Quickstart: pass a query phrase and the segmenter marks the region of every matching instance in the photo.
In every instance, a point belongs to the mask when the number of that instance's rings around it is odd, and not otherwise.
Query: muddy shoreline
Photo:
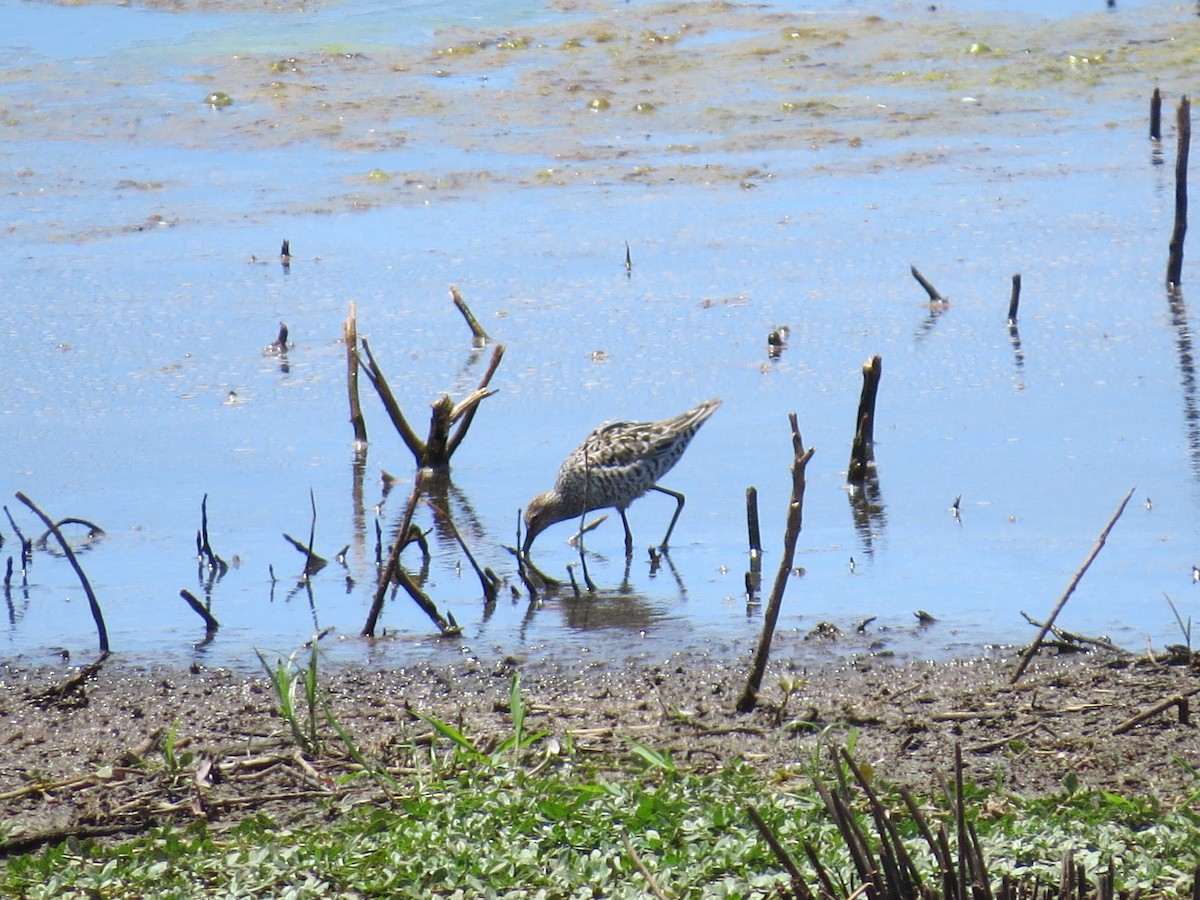
[[[881,779],[925,793],[937,792],[952,769],[955,744],[963,747],[967,778],[1022,795],[1059,793],[1069,779],[1080,788],[1156,797],[1169,809],[1195,790],[1195,779],[1179,762],[1200,763],[1200,736],[1191,720],[1181,721],[1181,704],[1170,706],[1120,735],[1114,730],[1135,716],[1200,687],[1200,668],[1111,653],[1038,659],[1015,688],[1008,685],[1016,658],[904,663],[867,657],[806,670],[781,662],[771,664],[756,712],[741,716],[731,712],[746,678],[744,664],[687,652],[660,664],[628,663],[619,669],[545,662],[520,665],[527,731],[547,732],[533,753],[571,752],[598,764],[629,758],[629,739],[670,754],[682,770],[712,771],[743,760],[774,780],[807,779],[814,755],[855,735],[858,758],[871,762]],[[224,827],[254,813],[273,815],[281,825],[319,819],[335,808],[379,801],[371,780],[334,781],[354,767],[332,729],[323,727],[325,753],[308,757],[297,750],[265,677],[221,670],[138,668],[109,664],[65,696],[46,692],[63,683],[63,670],[0,668],[0,798],[7,853],[20,852],[73,835],[131,836],[157,825],[202,820]],[[431,714],[456,725],[480,747],[493,746],[511,734],[509,695],[515,659],[387,670],[345,666],[321,671],[320,684],[334,715],[367,758],[402,775],[418,747],[427,747],[434,731],[413,713]],[[785,705],[781,681],[794,687]]]

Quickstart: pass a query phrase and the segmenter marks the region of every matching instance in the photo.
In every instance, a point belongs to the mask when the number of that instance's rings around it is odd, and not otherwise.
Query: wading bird
[[[685,503],[684,495],[655,483],[676,464],[700,427],[720,405],[720,399],[712,399],[681,415],[658,422],[618,422],[604,425],[595,430],[565,460],[559,470],[554,488],[535,497],[527,506],[524,517],[526,531],[522,552],[526,557],[536,536],[550,526],[598,509],[615,508],[619,512],[625,531],[626,554],[632,554],[633,540],[625,512],[632,502],[652,490],[675,497],[677,506],[661,545],[664,551]]]

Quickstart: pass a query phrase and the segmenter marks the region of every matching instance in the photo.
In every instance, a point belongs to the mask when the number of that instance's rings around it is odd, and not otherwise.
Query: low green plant
[[[271,666],[261,651],[255,651],[272,687],[279,709],[280,716],[288,725],[294,741],[304,753],[318,757],[322,750],[322,743],[317,725],[319,704],[318,691],[318,654],[317,643],[315,639],[309,645],[310,653],[307,665],[297,665],[297,654],[293,653],[287,660],[278,657],[275,666]],[[297,695],[303,696],[305,710],[299,710],[297,704]]]
[[[174,776],[180,774],[184,768],[190,764],[192,755],[186,753],[182,755],[177,754],[177,739],[179,720],[175,718],[169,730],[159,738],[159,749],[163,756],[165,766],[168,773]]]
[[[487,751],[468,738],[461,728],[456,727],[431,714],[416,712],[416,716],[453,744],[457,752],[474,762],[484,762],[494,765],[499,764],[505,755],[512,752],[514,760],[519,760],[521,752],[546,736],[547,732],[541,731],[530,734],[525,731],[526,707],[521,693],[519,672],[514,672],[510,683],[509,706],[513,729],[513,733],[495,745],[494,749]]]

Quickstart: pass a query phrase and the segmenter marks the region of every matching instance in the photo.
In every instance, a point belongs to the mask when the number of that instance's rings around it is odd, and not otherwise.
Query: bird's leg
[[[685,503],[685,498],[682,493],[656,485],[652,485],[651,489],[668,495],[674,498],[677,503],[677,507],[660,547],[661,551],[666,551],[668,547],[669,538],[680,516]]]
[[[619,511],[624,528],[625,536],[625,546],[627,558],[631,557],[633,552],[633,537],[627,519],[625,511],[623,509]]]

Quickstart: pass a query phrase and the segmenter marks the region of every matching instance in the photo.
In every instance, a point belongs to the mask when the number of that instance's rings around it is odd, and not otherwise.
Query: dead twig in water
[[[914,278],[926,292],[931,303],[949,303],[948,299],[943,296],[938,291],[917,269],[914,265],[910,265],[910,269],[911,273]]]
[[[432,601],[400,566],[399,558],[403,547],[407,545],[414,512],[423,490],[423,483],[426,476],[424,471],[419,469],[395,540],[392,545],[388,560],[380,574],[373,602],[361,634],[366,637],[374,637],[377,623],[388,590],[393,582],[399,583],[424,612],[428,615],[443,635],[457,635],[460,631],[452,615],[443,618]]]
[[[1169,256],[1166,281],[1169,287],[1178,288],[1182,283],[1183,245],[1187,228],[1187,173],[1190,148],[1191,122],[1189,97],[1183,96],[1177,109],[1177,153],[1175,187],[1175,213],[1173,234],[1169,246]]]
[[[756,487],[750,486],[746,491],[747,522],[748,530],[750,567],[745,575],[747,602],[757,602],[757,596],[761,588],[762,547]]]
[[[1019,272],[1012,276],[1012,288],[1008,310],[1007,321],[1010,326],[1016,326],[1020,297],[1022,276]]]
[[[1116,511],[1102,531],[1090,553],[1072,579],[1047,620],[1042,626],[1037,637],[1023,653],[1017,668],[1010,680],[1010,684],[1016,684],[1022,675],[1047,634],[1051,629],[1056,618],[1088,569],[1103,547],[1109,534],[1122,514],[1135,489],[1131,488],[1125,496]]]
[[[80,581],[88,599],[90,609],[97,627],[101,660],[109,654],[108,634],[99,604],[92,587],[69,544],[57,526],[37,505],[21,492],[16,492],[16,498],[25,505],[41,519],[47,528],[56,538]]]
[[[474,346],[480,348],[489,343],[491,339],[479,323],[465,302],[456,286],[451,286],[450,291],[453,302],[464,318],[472,333]]]
[[[792,470],[793,485],[786,521],[783,553],[770,598],[765,611],[763,628],[753,665],[746,686],[736,706],[737,711],[744,713],[752,711],[756,707],[757,696],[769,657],[770,647],[787,582],[790,576],[799,534],[802,528],[802,511],[805,486],[805,469],[814,452],[814,448],[804,449],[795,412],[789,415],[794,455]]]
[[[347,383],[350,418],[356,443],[365,446],[368,442],[365,420],[361,408],[358,376],[360,363],[358,348],[356,302],[351,301],[347,318],[343,323],[343,339],[347,356]]]
[[[395,428],[415,458],[418,468],[447,472],[451,457],[464,438],[480,402],[496,392],[487,386],[504,353],[504,345],[497,345],[488,368],[481,380],[479,387],[456,405],[448,395],[444,395],[432,405],[431,421],[427,439],[423,442],[408,423],[369,347],[368,341],[364,338],[360,341],[368,360],[360,363],[363,371],[376,390]],[[454,434],[449,432],[457,424]]]
[[[209,539],[207,513],[207,493],[202,498],[201,511],[202,515],[201,528],[197,535],[197,544],[198,556],[203,564],[206,559],[209,570],[217,573],[218,578],[223,577],[228,570],[228,565],[212,550]]]
[[[465,437],[475,415],[478,403],[495,392],[487,388],[504,355],[505,349],[503,344],[494,346],[492,357],[475,391],[456,406],[452,420],[459,423],[457,429],[447,442],[447,460],[454,453]]]
[[[425,503],[441,517],[442,521],[448,528],[479,579],[487,603],[495,602],[498,592],[499,579],[490,568],[485,571],[480,566],[455,525],[449,511],[431,500],[426,499]]]
[[[1156,87],[1153,92],[1150,105],[1150,124],[1149,128],[1151,141],[1161,141],[1161,115],[1162,99],[1160,89]]]
[[[219,623],[211,614],[209,610],[188,590],[184,589],[180,591],[180,595],[191,608],[195,612],[204,620],[206,627],[206,635],[213,635],[219,628]]]
[[[24,573],[28,566],[32,561],[32,540],[26,539],[8,509],[6,504],[4,510],[10,524],[13,529],[21,548],[21,561],[22,573]]]
[[[361,347],[366,356],[365,362],[360,358],[362,370],[375,389],[389,416],[393,425],[410,451],[419,460],[424,450],[424,446],[405,418],[385,378],[372,353],[367,338],[361,338]]]
[[[856,428],[847,475],[847,483],[861,485],[865,482],[873,467],[874,462],[873,445],[873,432],[877,393],[882,373],[882,363],[880,355],[875,355],[863,364],[863,381],[858,410]]]

